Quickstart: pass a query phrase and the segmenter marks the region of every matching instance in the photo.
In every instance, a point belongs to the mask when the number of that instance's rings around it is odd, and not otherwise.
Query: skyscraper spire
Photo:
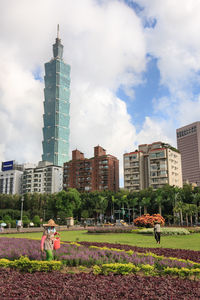
[[[53,54],[55,59],[60,58],[58,59],[62,59],[63,53],[63,45],[61,44],[61,40],[59,34],[60,36],[59,27],[59,23],[57,26],[57,35],[55,44],[53,46]]]
[[[59,24],[57,24],[57,39],[60,39],[59,34]]]

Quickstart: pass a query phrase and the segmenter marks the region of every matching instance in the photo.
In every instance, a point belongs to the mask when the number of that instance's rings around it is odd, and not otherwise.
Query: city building
[[[177,142],[177,147],[181,154],[182,164],[182,169],[183,183],[187,182],[192,184],[196,184],[200,187],[200,123],[199,121],[182,127],[176,130]]]
[[[21,180],[24,168],[23,165],[19,165],[13,160],[11,161],[2,162],[2,165],[0,175],[0,194],[20,194],[21,192]]]
[[[70,104],[69,100],[70,96],[70,65],[66,64],[63,60],[63,46],[59,37],[59,25],[58,27],[57,36],[55,44],[53,46],[53,57],[50,62],[45,64],[45,75],[44,80],[45,84],[44,93],[44,111],[43,120],[44,124],[43,131],[43,151],[42,160],[50,162],[57,166],[63,166],[63,163],[69,160],[69,121],[70,117],[69,114]]]
[[[166,184],[182,187],[181,155],[178,150],[174,148],[167,144],[160,142],[154,142],[156,143],[139,145],[138,150],[128,153],[124,153],[124,188],[130,191],[138,191],[147,188],[151,186],[154,190],[162,187]]]
[[[90,158],[85,158],[83,153],[78,150],[72,151],[72,160],[64,164],[63,177],[63,185],[64,189],[72,188],[76,188],[78,191],[83,192],[97,191],[108,190],[116,192],[119,190],[119,160],[114,156],[106,154],[106,150],[99,146],[95,146],[94,149],[94,157]]]
[[[58,166],[56,166],[49,162],[41,161],[43,162],[39,162],[38,166],[34,168],[28,168],[24,170],[22,178],[22,193],[31,193],[35,192],[40,193],[55,193],[60,192],[63,188],[63,168]]]

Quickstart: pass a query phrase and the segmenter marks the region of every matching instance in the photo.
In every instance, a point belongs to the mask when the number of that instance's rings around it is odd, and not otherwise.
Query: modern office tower
[[[45,162],[41,161],[43,162],[39,162],[38,166],[35,168],[29,168],[25,170],[24,170],[22,178],[22,193],[27,193],[27,192],[31,193],[35,192],[40,193],[54,193],[59,192],[62,190],[63,186],[63,168],[58,166],[56,166],[51,163],[45,161]]]
[[[177,146],[181,154],[182,164],[182,169],[183,183],[190,182],[188,183],[194,184],[194,183],[200,186],[200,122],[198,121],[180,128],[176,130],[177,140]]]
[[[44,112],[43,119],[44,123],[43,132],[43,151],[42,160],[52,162],[54,165],[63,166],[63,163],[69,160],[69,120],[70,118],[69,114],[70,104],[69,100],[70,96],[70,66],[63,61],[63,46],[59,37],[59,26],[56,41],[53,47],[53,57],[50,62],[45,64],[45,75],[44,79],[45,83],[44,96]]]
[[[100,191],[104,190],[108,190],[116,192],[119,190],[119,160],[114,156],[106,154],[106,150],[99,146],[95,146],[94,149],[94,157],[88,159],[84,157],[84,154],[78,150],[72,151],[72,160],[64,164],[63,177],[63,185],[64,189],[72,188],[76,188],[79,192],[88,192],[97,190]]]
[[[128,153],[124,153],[124,188],[130,191],[138,191],[147,188],[151,186],[155,189],[161,188],[166,184],[182,187],[181,155],[178,150],[168,144],[160,142],[154,142],[156,143],[139,145],[138,150]]]
[[[22,165],[17,164],[14,160],[10,161],[7,161],[2,163],[2,172],[0,172],[0,194],[20,194],[21,192],[21,179],[23,174],[24,166]]]

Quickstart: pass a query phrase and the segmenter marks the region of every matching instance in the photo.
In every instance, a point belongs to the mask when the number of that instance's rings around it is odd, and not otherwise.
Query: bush
[[[43,272],[48,272],[56,270],[60,270],[62,266],[62,263],[59,261],[45,261],[29,260],[29,258],[25,256],[21,256],[19,259],[12,261],[11,261],[7,259],[0,259],[0,268],[13,268],[19,270],[19,271],[28,272],[30,273],[38,271]]]
[[[167,227],[165,228],[161,228],[161,232],[162,236],[169,235],[186,235],[190,234],[189,230],[188,230],[185,228],[183,228]],[[143,228],[145,229],[141,229],[137,231],[137,233],[142,234],[152,234],[154,233],[153,228]]]
[[[87,232],[90,233],[131,233],[134,227],[125,227],[121,226],[117,227],[118,226],[114,226],[112,227],[101,227],[89,228]]]
[[[37,215],[36,214],[33,218],[33,220],[32,220],[34,224],[34,226],[39,227],[41,222],[40,221],[40,217]]]
[[[93,268],[93,273],[97,275],[98,274],[109,275],[110,273],[126,275],[133,273],[139,272],[140,268],[131,263],[125,264],[117,263],[111,264],[103,264],[100,266],[96,266],[96,264]]]
[[[165,219],[159,214],[155,214],[151,215],[147,214],[146,215],[142,215],[142,216],[135,219],[134,220],[134,225],[140,227],[144,227],[148,228],[150,227],[154,227],[155,222],[159,222],[162,225],[166,224],[165,223]]]

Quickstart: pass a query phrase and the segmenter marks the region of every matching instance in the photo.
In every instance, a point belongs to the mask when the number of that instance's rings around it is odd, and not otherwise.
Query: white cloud
[[[141,15],[145,19],[156,25],[145,29],[145,33],[147,46],[147,50],[151,55],[157,59],[160,73],[160,83],[169,89],[169,95],[153,100],[154,110],[154,119],[150,115],[150,119],[153,123],[156,118],[163,121],[157,123],[156,131],[161,130],[161,135],[165,138],[166,133],[165,129],[162,125],[162,122],[168,124],[172,124],[171,130],[173,130],[173,134],[169,132],[166,137],[170,138],[175,144],[175,129],[179,127],[199,120],[200,103],[199,98],[199,91],[200,78],[199,74],[200,64],[200,41],[199,37],[200,25],[200,2],[195,0],[183,0],[179,1],[169,0],[162,1],[158,0],[139,0],[137,1],[143,8]],[[151,126],[148,126],[149,133],[154,137],[155,129],[150,130]],[[145,137],[145,133],[140,132],[140,136]],[[156,19],[156,23],[151,21]]]
[[[109,154],[116,155],[121,161],[124,150],[129,150],[135,141],[135,129],[127,112],[125,103],[115,96],[117,89],[122,86],[126,92],[130,94],[130,87],[141,81],[141,72],[145,70],[145,43],[141,21],[135,13],[123,3],[119,1],[71,0],[33,0],[29,1],[23,0],[17,1],[10,0],[0,3],[1,15],[0,24],[2,31],[0,53],[1,57],[0,64],[0,122],[4,129],[1,133],[0,155],[2,159],[15,159],[19,161],[37,162],[41,157],[42,122],[43,106],[43,83],[35,80],[32,74],[38,68],[43,72],[43,64],[52,58],[52,47],[56,34],[56,25],[60,24],[60,34],[64,47],[64,60],[71,65],[71,149],[76,147],[85,153],[85,157],[93,155],[93,147],[99,144],[105,148]]]
[[[170,0],[164,1],[154,0],[150,1],[146,0],[138,0],[139,3],[144,6],[143,15],[150,19],[154,17],[157,21],[155,27],[146,29],[147,46],[147,50],[158,59],[158,66],[161,73],[161,82],[170,88],[171,92],[189,87],[194,81],[199,81],[199,76],[197,73],[200,67],[200,41],[199,37],[200,23],[199,13],[200,9],[200,2],[195,0],[181,0],[181,6],[179,1]]]
[[[149,144],[154,142],[161,141],[169,143],[173,145],[174,146],[175,139],[174,138],[175,133],[174,130],[173,123],[162,119],[146,117],[142,129],[137,136],[138,145],[139,144]]]

